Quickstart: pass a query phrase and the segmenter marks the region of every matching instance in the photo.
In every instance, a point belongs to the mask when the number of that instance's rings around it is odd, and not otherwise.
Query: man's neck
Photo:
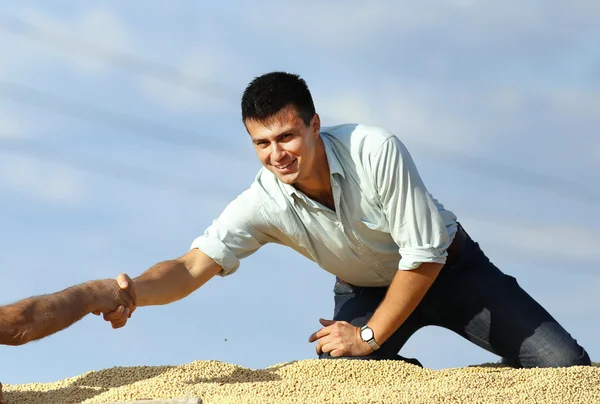
[[[314,164],[316,168],[315,170],[315,176],[301,183],[294,184],[295,188],[302,192],[308,197],[324,205],[333,210],[335,210],[331,181],[330,176],[330,170],[324,145],[321,141],[321,146],[320,151]]]

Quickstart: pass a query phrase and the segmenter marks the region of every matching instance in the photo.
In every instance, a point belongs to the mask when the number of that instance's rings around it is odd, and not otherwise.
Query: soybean
[[[264,369],[250,369],[218,361],[198,361],[178,366],[148,367],[120,367],[90,372],[53,383],[40,384],[4,385],[7,404],[28,404],[111,403],[138,400],[188,398],[200,398],[204,404],[247,403],[366,403],[592,403],[600,403],[600,367],[583,367],[519,369],[490,365],[439,370],[422,368],[400,361],[374,361],[333,359],[327,360],[309,359],[275,365]]]

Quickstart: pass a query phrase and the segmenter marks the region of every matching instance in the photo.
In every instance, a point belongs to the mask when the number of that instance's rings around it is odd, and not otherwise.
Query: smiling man
[[[515,279],[495,267],[458,222],[454,213],[447,209],[428,192],[409,153],[399,138],[383,129],[351,123],[322,129],[307,84],[299,76],[282,72],[272,72],[256,78],[247,87],[242,98],[242,118],[263,167],[249,188],[229,204],[204,234],[194,240],[188,253],[180,258],[158,263],[133,281],[140,306],[165,304],[184,298],[216,275],[229,276],[237,270],[241,260],[269,242],[290,247],[335,276],[333,319],[320,319],[322,327],[309,337],[320,358],[403,359],[398,353],[410,336],[424,326],[435,325],[447,328],[500,357],[515,367],[557,367],[590,364],[589,356],[556,320],[519,286]],[[114,325],[125,325],[127,317],[116,311],[106,317]]]

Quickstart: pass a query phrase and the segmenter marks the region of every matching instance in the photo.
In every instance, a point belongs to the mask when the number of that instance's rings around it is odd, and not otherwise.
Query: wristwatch
[[[369,344],[373,350],[376,350],[380,348],[379,344],[375,341],[374,337],[374,333],[372,329],[366,325],[362,327],[361,326],[360,333],[361,339]]]

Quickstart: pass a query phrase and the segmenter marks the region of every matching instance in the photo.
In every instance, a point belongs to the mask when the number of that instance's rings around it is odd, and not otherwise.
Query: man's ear
[[[316,138],[320,133],[321,124],[320,121],[320,117],[316,112],[311,121],[311,125],[313,133],[313,134],[315,137]]]

